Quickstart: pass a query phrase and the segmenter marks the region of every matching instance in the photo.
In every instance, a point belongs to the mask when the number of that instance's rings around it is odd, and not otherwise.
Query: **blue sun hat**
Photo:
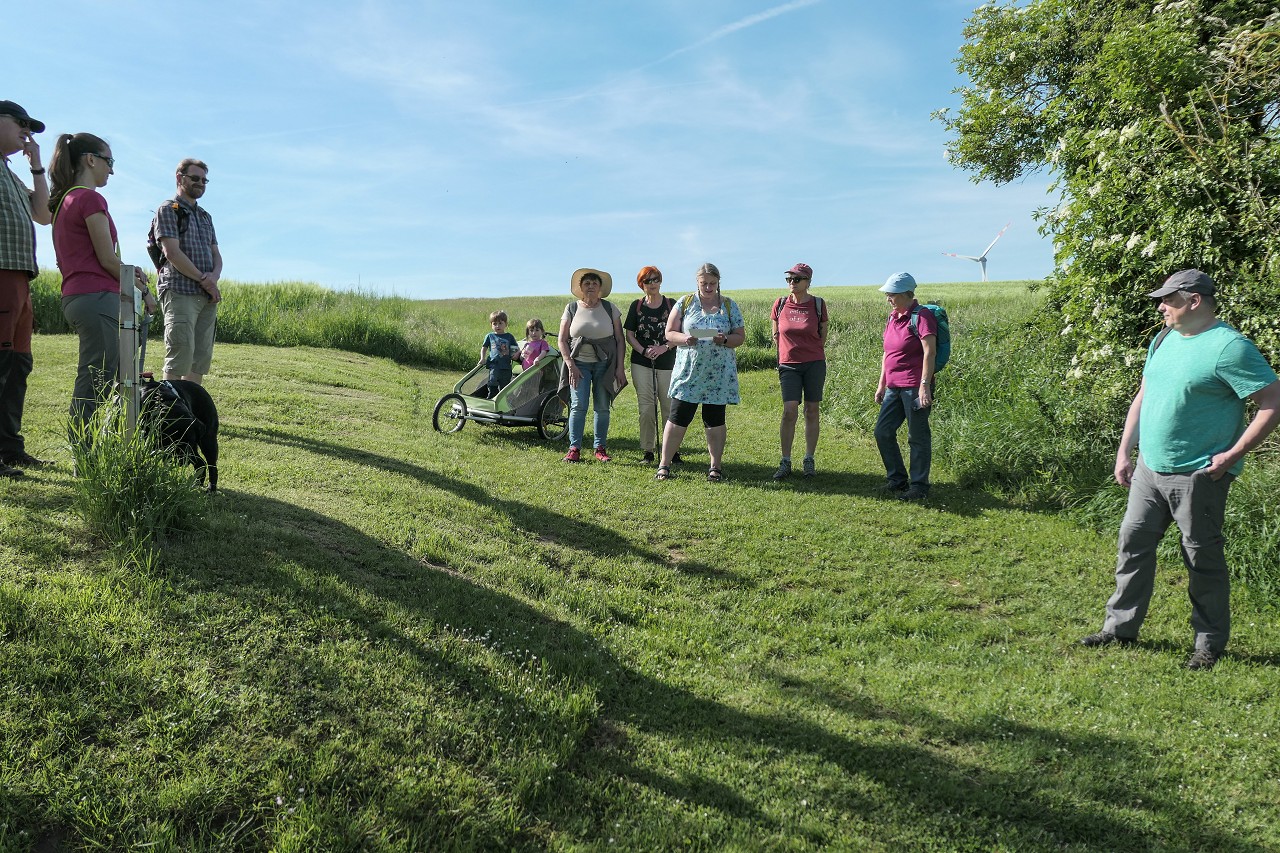
[[[897,272],[888,277],[884,285],[879,288],[881,292],[893,294],[912,292],[916,289],[916,282],[911,274],[904,272]]]

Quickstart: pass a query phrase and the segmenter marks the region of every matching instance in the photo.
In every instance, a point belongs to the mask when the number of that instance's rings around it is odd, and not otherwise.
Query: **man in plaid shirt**
[[[34,134],[44,131],[45,125],[29,116],[24,108],[11,101],[0,99],[0,153],[3,157],[3,168],[0,172],[0,478],[21,477],[21,467],[39,467],[50,464],[30,456],[26,451],[21,425],[28,378],[33,366],[31,343],[34,321],[30,282],[39,272],[35,256],[35,234],[33,222],[48,225],[52,218],[48,207],[49,189]],[[9,157],[21,151],[29,163],[34,190],[29,190],[11,169]]]
[[[177,195],[160,206],[152,223],[153,236],[162,249],[165,261],[159,273],[157,291],[164,318],[166,351],[163,372],[164,379],[183,379],[200,383],[211,366],[217,307],[221,295],[218,284],[223,266],[211,217],[197,202],[204,195],[208,181],[208,168],[202,161],[186,158],[178,166],[176,172]]]

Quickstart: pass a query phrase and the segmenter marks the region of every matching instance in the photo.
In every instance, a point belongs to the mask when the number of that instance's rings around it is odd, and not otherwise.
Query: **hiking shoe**
[[[922,501],[928,497],[928,491],[917,486],[910,486],[898,496],[901,501]]]
[[[679,463],[683,462],[683,460],[680,453],[677,451],[673,456],[671,461],[674,463]]]
[[[651,463],[655,460],[655,456],[653,451],[646,451],[643,453],[642,462],[645,463]]]
[[[887,482],[879,487],[879,492],[895,497],[908,490],[908,484],[895,484]]]
[[[607,453],[605,448],[602,446],[594,449],[594,456],[597,461],[602,462],[608,462],[612,460],[612,457]]]
[[[24,476],[24,472],[17,468],[12,467],[6,464],[0,463],[0,478],[18,478]]]
[[[791,474],[792,468],[791,461],[788,459],[784,459],[780,461],[779,466],[773,475],[773,481],[779,481],[785,479]]]
[[[1104,630],[1083,637],[1078,644],[1088,647],[1100,647],[1115,644],[1126,646],[1132,645],[1136,643],[1136,638],[1120,637],[1109,631]]]
[[[10,454],[0,457],[0,463],[13,468],[40,468],[49,467],[55,464],[51,461],[40,460],[24,452],[14,454]]]
[[[807,478],[813,477],[816,473],[815,462],[813,457],[805,457],[803,460],[803,476]]]
[[[571,447],[563,459],[566,462],[576,463],[580,461],[580,448],[576,447]]]
[[[1212,669],[1218,661],[1219,654],[1206,649],[1197,649],[1187,661],[1186,669],[1195,671]]]

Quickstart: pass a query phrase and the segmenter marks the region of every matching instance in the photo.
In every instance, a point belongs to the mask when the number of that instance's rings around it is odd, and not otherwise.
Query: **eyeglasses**
[[[183,174],[181,177],[195,184],[208,184],[210,180],[206,177],[194,176],[193,175]]]
[[[786,282],[790,284],[808,280],[808,278],[799,276],[791,276],[789,275],[785,277]]]
[[[114,167],[114,158],[101,154],[91,152],[91,156],[93,156],[106,162],[110,169]]]
[[[1160,298],[1160,303],[1176,308],[1184,307],[1189,300],[1191,294],[1184,291],[1180,291],[1172,293]]]
[[[30,132],[31,130],[31,126],[29,122],[17,116],[5,114],[18,126],[19,130]]]
[[[650,277],[644,279],[643,282],[644,284],[659,283],[663,282],[661,277]]]

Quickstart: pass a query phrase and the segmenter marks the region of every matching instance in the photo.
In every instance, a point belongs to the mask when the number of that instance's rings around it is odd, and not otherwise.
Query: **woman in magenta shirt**
[[[96,191],[107,184],[114,162],[107,142],[91,134],[62,134],[57,141],[49,168],[52,190],[49,204],[53,217],[53,237],[58,266],[62,274],[62,305],[65,318],[79,336],[79,359],[71,406],[72,439],[78,425],[88,420],[115,380],[118,367],[118,336],[120,305],[120,261],[116,228],[110,216],[105,198]],[[145,309],[149,315],[156,308],[142,268],[135,268],[136,286],[143,292]]]
[[[922,308],[915,296],[916,281],[909,273],[901,272],[891,276],[881,288],[891,309],[883,336],[884,355],[875,400],[882,406],[873,432],[886,470],[886,489],[903,500],[922,500],[928,496],[931,462],[931,430],[929,418],[933,402],[933,389],[937,349],[937,321],[929,310]],[[905,467],[896,432],[907,422],[910,468]]]

